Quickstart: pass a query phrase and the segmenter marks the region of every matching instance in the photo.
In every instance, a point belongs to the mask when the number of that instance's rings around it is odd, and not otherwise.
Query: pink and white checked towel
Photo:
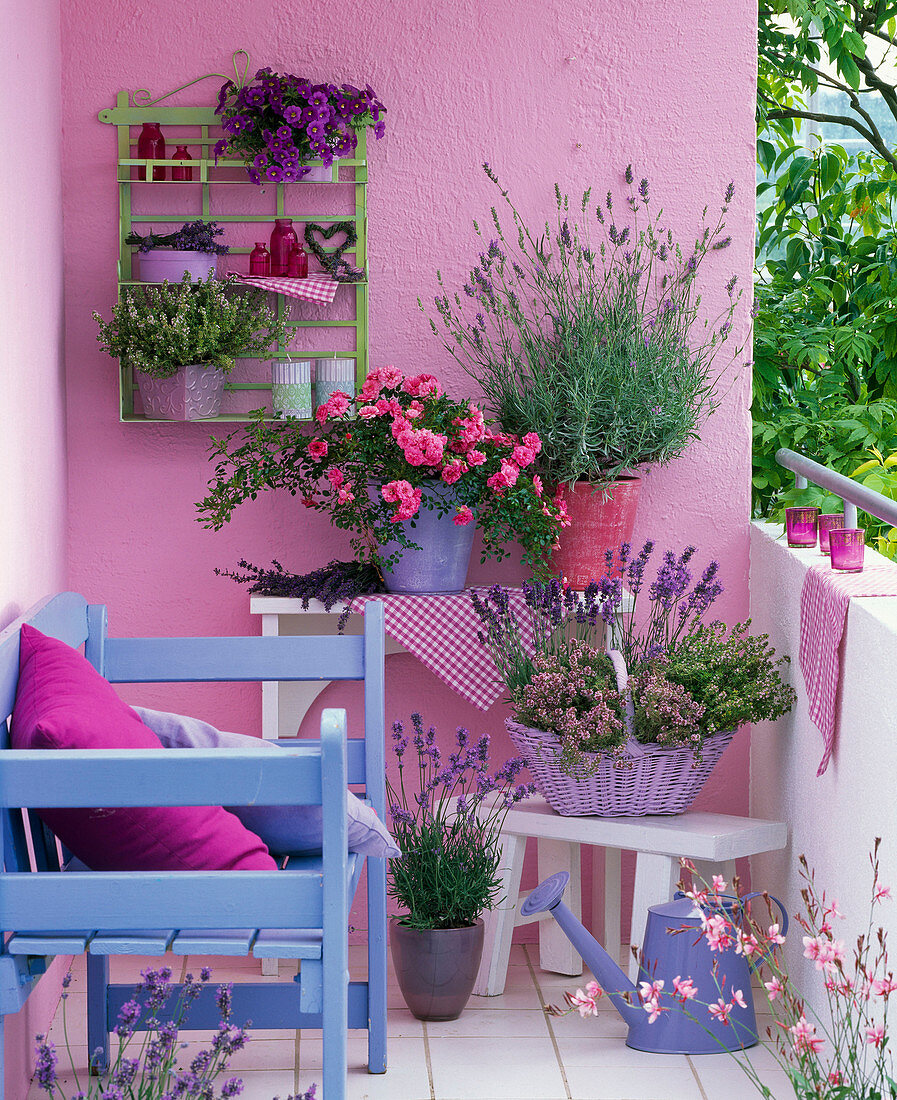
[[[805,577],[801,594],[799,659],[808,695],[810,717],[823,735],[825,751],[817,772],[818,777],[825,772],[833,752],[837,729],[836,707],[840,672],[840,647],[845,627],[850,598],[862,596],[897,596],[897,565],[887,560],[874,560],[860,573],[838,573],[833,571],[827,561],[812,566]]]
[[[321,302],[331,304],[334,300],[339,283],[325,273],[313,273],[304,278],[271,276],[237,275],[238,281],[292,298]]]
[[[481,627],[480,621],[473,609],[469,591],[451,595],[408,595],[386,594],[357,597],[351,604],[351,612],[360,612],[368,600],[381,600],[384,605],[386,633],[402,645],[454,691],[483,711],[488,710],[504,692],[505,688],[487,651],[478,641],[477,634]],[[521,589],[510,589],[510,604],[526,637],[528,633],[529,615]],[[487,589],[478,589],[482,596]]]

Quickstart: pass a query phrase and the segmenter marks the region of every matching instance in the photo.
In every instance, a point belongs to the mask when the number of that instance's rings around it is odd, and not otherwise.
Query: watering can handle
[[[787,935],[789,924],[789,918],[786,910],[782,902],[774,896],[760,892],[754,892],[740,898],[739,902],[742,908],[746,909],[746,905],[755,898],[767,896],[776,905],[779,911],[781,919],[780,933],[783,937]],[[762,962],[768,959],[769,954],[775,948],[771,948],[769,952],[765,952],[754,961],[750,963],[750,969],[755,972]]]
[[[645,755],[645,749],[636,739],[634,735],[634,723],[635,713],[631,692],[628,688],[628,672],[622,652],[615,650],[607,650],[607,655],[613,666],[616,678],[618,690],[624,695],[624,726],[627,736],[627,741],[625,747],[626,753],[631,757],[641,757]]]

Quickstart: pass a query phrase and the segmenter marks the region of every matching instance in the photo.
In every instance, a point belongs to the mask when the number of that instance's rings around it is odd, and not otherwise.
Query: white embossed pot
[[[176,421],[191,421],[219,416],[225,380],[225,370],[205,364],[191,364],[181,368],[169,378],[158,378],[139,370],[134,371],[144,411],[146,418]]]

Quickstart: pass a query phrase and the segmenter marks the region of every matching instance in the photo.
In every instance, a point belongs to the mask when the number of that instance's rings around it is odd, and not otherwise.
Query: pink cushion
[[[41,809],[39,815],[67,847],[92,870],[277,870],[263,842],[220,806],[212,807],[128,807],[97,809]],[[11,747],[18,749],[161,749],[158,739],[83,656],[69,646],[26,625],[21,628],[20,672],[11,726]]]

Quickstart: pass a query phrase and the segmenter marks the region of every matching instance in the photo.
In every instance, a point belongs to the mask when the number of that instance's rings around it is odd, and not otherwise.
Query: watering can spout
[[[521,916],[530,916],[543,912],[550,912],[594,975],[596,980],[627,1024],[631,1026],[643,1018],[644,1014],[637,1006],[636,989],[627,976],[563,902],[562,897],[570,876],[564,871],[551,876],[538,885],[522,904]],[[630,994],[634,1003],[629,1003],[623,994]]]

